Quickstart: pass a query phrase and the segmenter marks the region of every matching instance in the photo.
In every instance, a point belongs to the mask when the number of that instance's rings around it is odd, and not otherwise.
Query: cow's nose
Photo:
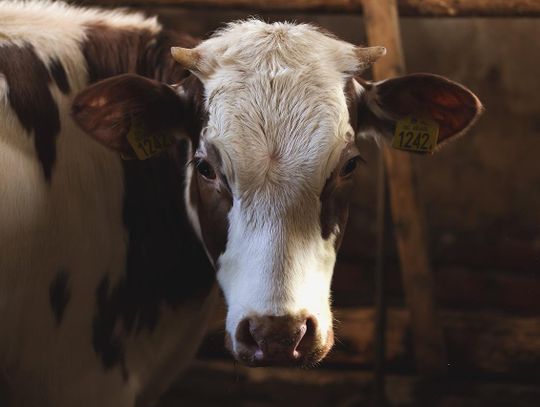
[[[314,346],[316,323],[314,317],[308,317],[303,314],[295,316],[254,316],[241,320],[236,333],[238,355],[246,363],[257,366],[274,365],[292,365],[301,364]]]

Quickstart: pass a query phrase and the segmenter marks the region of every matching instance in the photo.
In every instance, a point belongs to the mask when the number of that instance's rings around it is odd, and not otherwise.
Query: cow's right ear
[[[417,152],[435,151],[450,140],[455,139],[466,132],[477,119],[483,110],[481,102],[474,93],[462,85],[440,76],[431,74],[412,74],[377,82],[356,82],[358,126],[358,133],[374,133],[389,141],[393,137],[398,122],[408,117],[417,118],[427,118],[434,122],[438,128],[438,134],[430,150],[412,149]]]
[[[127,135],[134,125],[142,126],[146,134],[174,134],[182,130],[184,122],[189,114],[187,104],[173,88],[163,83],[140,76],[131,74],[123,74],[95,83],[84,90],[75,97],[72,106],[72,115],[77,124],[86,132],[102,144],[121,153],[128,155],[133,155],[133,151],[127,139]]]

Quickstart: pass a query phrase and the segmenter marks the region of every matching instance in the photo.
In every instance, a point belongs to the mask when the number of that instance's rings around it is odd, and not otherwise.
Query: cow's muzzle
[[[233,354],[241,362],[252,367],[279,365],[306,366],[314,364],[323,358],[333,345],[333,334],[329,334],[323,344],[315,317],[306,313],[301,313],[294,316],[268,316],[252,315],[241,320],[236,330],[235,339],[236,345]]]

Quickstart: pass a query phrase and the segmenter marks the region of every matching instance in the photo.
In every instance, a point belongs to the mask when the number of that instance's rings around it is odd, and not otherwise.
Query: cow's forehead
[[[215,96],[208,108],[208,123],[203,138],[204,143],[213,145],[221,154],[223,166],[229,178],[243,193],[251,187],[259,188],[264,185],[274,185],[274,190],[284,185],[290,190],[295,184],[299,188],[310,188],[315,191],[320,190],[346,144],[353,136],[349,121],[347,105],[342,88],[319,87],[304,80],[297,82],[284,78],[260,78],[256,81],[244,82],[244,89],[226,89]]]
[[[342,61],[348,58],[352,46],[328,36],[311,27],[283,24],[268,25],[259,21],[252,21],[230,29],[218,38],[223,48],[215,54],[217,68],[205,82],[208,123],[203,140],[214,145],[223,157],[223,165],[237,188],[243,193],[252,188],[285,186],[287,190],[309,188],[319,190],[335,164],[345,144],[352,136],[343,87],[348,75]],[[237,36],[235,30],[244,33],[237,41],[225,42],[223,37]],[[245,51],[250,44],[255,51]],[[358,62],[349,61],[352,67]]]

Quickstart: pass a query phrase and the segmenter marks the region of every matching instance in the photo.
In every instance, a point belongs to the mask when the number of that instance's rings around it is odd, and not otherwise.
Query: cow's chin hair
[[[334,344],[334,334],[333,329],[330,329],[327,336],[327,339],[323,345],[320,340],[315,346],[315,349],[301,359],[300,363],[293,365],[300,368],[309,368],[317,366],[331,350]],[[227,331],[225,334],[225,346],[236,360],[240,363],[246,366],[251,367],[280,366],[287,366],[282,364],[262,364],[253,360],[253,358],[247,354],[243,353],[236,354],[233,350],[232,340],[230,335]]]

